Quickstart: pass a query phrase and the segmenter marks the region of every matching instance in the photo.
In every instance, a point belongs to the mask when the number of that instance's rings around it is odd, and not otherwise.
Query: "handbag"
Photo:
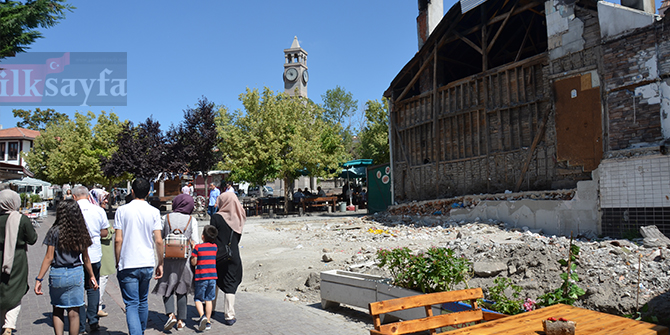
[[[228,244],[224,245],[223,246],[222,255],[222,259],[226,261],[228,261],[232,260],[233,256],[233,252],[231,247],[232,241],[232,239],[234,232],[231,230]]]
[[[176,229],[172,230],[169,217],[169,213],[166,217],[170,231],[166,237],[165,242],[165,258],[180,259],[187,259],[189,252],[189,248],[188,237],[183,234],[187,230],[192,218],[190,216],[186,227],[185,227],[183,231],[180,229]]]

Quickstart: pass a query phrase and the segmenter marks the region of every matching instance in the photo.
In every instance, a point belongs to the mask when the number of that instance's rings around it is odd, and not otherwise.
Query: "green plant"
[[[427,293],[453,290],[457,284],[463,283],[467,286],[467,281],[470,276],[472,263],[464,257],[455,257],[452,249],[432,247],[425,252],[421,252],[415,255],[408,247],[391,249],[381,249],[377,251],[378,266],[388,268],[391,273],[392,281],[394,285]]]
[[[31,194],[30,197],[30,202],[33,203],[37,203],[42,201],[41,196],[37,194]]]
[[[488,299],[496,302],[490,307],[495,311],[503,314],[512,315],[521,313],[524,310],[522,309],[523,299],[519,298],[521,290],[521,287],[513,284],[511,280],[505,277],[499,277],[494,280],[495,286],[488,288]],[[505,292],[509,287],[512,291],[511,298],[506,295]]]
[[[563,259],[558,261],[561,265],[566,267],[566,271],[559,276],[564,280],[562,286],[551,292],[548,292],[538,298],[539,305],[548,306],[560,303],[564,304],[573,305],[574,303],[580,296],[585,294],[585,291],[576,284],[580,279],[575,271],[577,266],[576,261],[580,251],[580,247],[573,244],[573,240],[571,236],[567,260]]]

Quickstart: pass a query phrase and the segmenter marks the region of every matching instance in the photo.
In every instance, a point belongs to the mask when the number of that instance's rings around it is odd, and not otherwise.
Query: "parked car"
[[[258,186],[252,186],[254,187],[249,187],[248,192],[248,196],[253,197],[259,197],[261,196],[260,192],[261,188]],[[262,196],[273,196],[273,188],[268,186],[262,186],[263,190],[263,192]]]

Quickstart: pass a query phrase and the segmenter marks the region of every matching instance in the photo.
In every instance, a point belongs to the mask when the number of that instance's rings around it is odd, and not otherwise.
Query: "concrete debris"
[[[320,276],[319,274],[315,272],[311,272],[308,277],[304,285],[307,287],[312,288],[319,288],[320,284]]]
[[[660,247],[667,247],[670,243],[670,239],[661,233],[655,225],[645,226],[640,228],[640,232],[644,239],[644,246],[649,248]]]
[[[508,268],[506,264],[501,262],[475,262],[473,265],[474,275],[480,277],[492,277],[496,276]]]

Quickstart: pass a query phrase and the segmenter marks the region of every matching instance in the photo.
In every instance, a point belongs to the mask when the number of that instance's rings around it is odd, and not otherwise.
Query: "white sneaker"
[[[164,326],[164,330],[167,331],[173,328],[177,321],[176,317],[174,315],[170,315]]]
[[[208,322],[208,320],[204,314],[200,319],[199,321],[198,328],[200,331],[204,331]]]

